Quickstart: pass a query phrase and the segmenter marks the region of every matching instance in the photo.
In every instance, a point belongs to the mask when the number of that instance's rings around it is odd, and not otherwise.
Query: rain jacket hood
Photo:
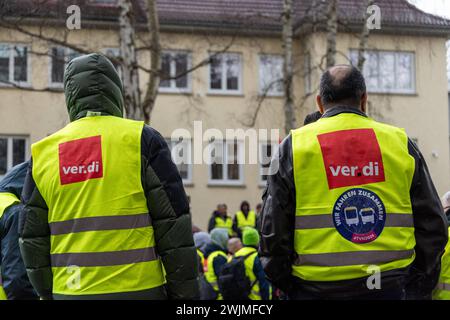
[[[64,88],[68,113],[71,122],[85,117],[89,112],[112,116],[123,117],[124,100],[123,97],[123,86],[119,76],[114,66],[109,59],[102,55],[97,53],[81,56],[70,61],[66,68],[64,76]]]

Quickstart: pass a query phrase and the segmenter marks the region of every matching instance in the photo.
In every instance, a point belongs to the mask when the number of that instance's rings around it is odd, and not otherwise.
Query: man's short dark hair
[[[336,104],[340,103],[344,104],[359,105],[362,96],[366,91],[366,87],[365,80],[361,72],[356,67],[348,65],[335,66],[338,67],[347,67],[348,71],[343,73],[341,72],[339,76],[333,76],[329,69],[322,75],[320,83],[320,95],[322,102],[325,106],[328,104]]]

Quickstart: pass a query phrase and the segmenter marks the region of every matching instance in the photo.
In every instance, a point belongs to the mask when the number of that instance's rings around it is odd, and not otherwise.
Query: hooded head
[[[228,232],[228,230],[224,228],[216,228],[211,231],[211,240],[213,244],[215,244],[221,248],[225,251],[227,250],[227,245],[229,237]]]
[[[193,235],[195,246],[202,251],[204,251],[205,247],[209,244],[211,243],[211,237],[208,233],[204,232],[198,232]]]
[[[123,117],[123,109],[124,105],[123,92],[123,86],[119,76],[115,68],[109,59],[102,55],[97,53],[87,54],[74,59],[69,62],[65,70],[64,77],[64,88],[66,100],[66,104],[69,115],[70,121],[74,121],[86,116],[88,112],[93,112],[105,115]]]
[[[245,228],[243,231],[243,236],[242,234],[243,242],[244,246],[254,247],[258,247],[260,239],[259,235],[257,230],[253,228]]]

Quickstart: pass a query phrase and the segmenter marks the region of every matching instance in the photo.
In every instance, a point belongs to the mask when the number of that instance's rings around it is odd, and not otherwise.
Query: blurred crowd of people
[[[237,295],[244,295],[239,298],[254,300],[269,300],[274,298],[272,287],[267,279],[258,255],[258,248],[260,240],[260,236],[258,231],[261,224],[260,215],[262,204],[258,203],[253,211],[248,201],[243,201],[239,209],[232,218],[228,213],[227,205],[223,203],[219,204],[212,214],[208,224],[208,232],[203,231],[197,227],[193,226],[194,240],[198,255],[198,263],[201,300],[227,300],[227,296],[235,300]],[[246,273],[240,276],[239,272]]]

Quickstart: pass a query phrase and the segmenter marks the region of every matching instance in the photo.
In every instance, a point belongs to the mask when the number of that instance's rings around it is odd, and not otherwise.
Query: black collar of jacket
[[[360,110],[353,107],[343,105],[341,106],[337,106],[330,109],[326,111],[325,112],[322,116],[322,118],[326,118],[331,117],[338,115],[342,113],[352,113],[357,114],[366,117],[368,116],[363,112]]]

